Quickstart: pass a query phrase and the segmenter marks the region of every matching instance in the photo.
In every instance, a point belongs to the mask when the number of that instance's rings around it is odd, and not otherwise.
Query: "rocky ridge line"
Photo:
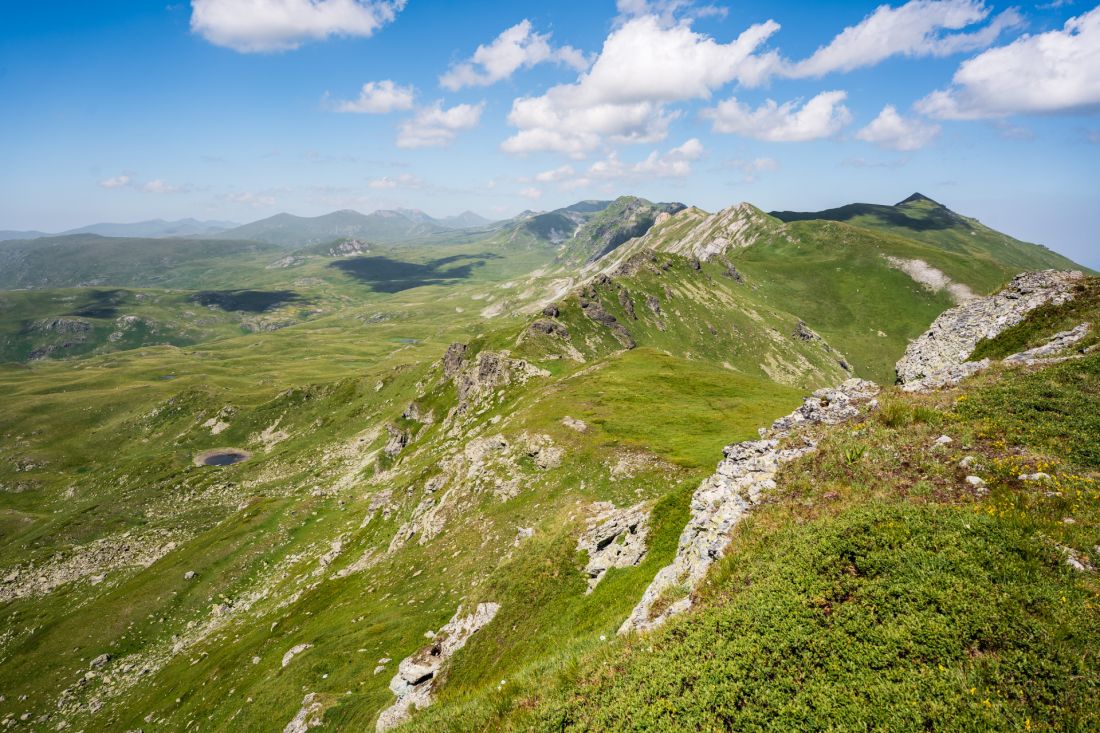
[[[898,381],[905,391],[921,391],[955,383],[988,366],[988,362],[968,362],[969,356],[981,340],[992,338],[1022,321],[1034,309],[1047,304],[1062,304],[1074,298],[1073,286],[1084,277],[1080,271],[1046,271],[1020,273],[1001,291],[991,296],[970,300],[941,314],[924,334],[909,344],[904,356],[896,365]]]
[[[859,415],[864,406],[874,409],[879,388],[875,383],[851,378],[835,388],[820,389],[805,399],[802,406],[790,414],[775,421],[770,429],[761,429],[761,439],[733,444],[724,449],[725,458],[712,476],[703,481],[692,497],[690,519],[681,534],[676,555],[671,564],[660,570],[633,611],[619,629],[620,634],[656,628],[671,616],[691,607],[691,593],[730,543],[733,529],[764,492],[776,488],[775,476],[781,466],[814,450],[817,442],[808,436],[803,436],[802,445],[782,449],[779,442],[800,428],[823,424],[836,424]],[[672,595],[680,596],[666,605]]]

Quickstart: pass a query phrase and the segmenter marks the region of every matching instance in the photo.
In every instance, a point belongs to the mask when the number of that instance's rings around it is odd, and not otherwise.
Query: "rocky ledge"
[[[785,448],[780,447],[780,440],[805,427],[822,424],[835,424],[859,415],[864,408],[874,408],[879,388],[874,383],[852,378],[835,388],[817,390],[799,409],[773,423],[771,429],[761,429],[761,439],[734,444],[727,447],[715,473],[701,484],[692,497],[690,518],[680,537],[676,555],[671,564],[660,570],[631,614],[620,628],[619,634],[653,629],[673,615],[691,607],[691,593],[729,544],[734,527],[765,492],[775,487],[775,475],[782,465],[814,450],[817,445],[812,438],[804,435],[800,444]]]
[[[399,669],[388,685],[398,700],[380,713],[376,726],[377,732],[386,731],[405,721],[409,716],[410,707],[421,709],[430,705],[433,690],[438,681],[438,675],[444,664],[453,654],[463,647],[471,636],[493,620],[500,607],[498,603],[482,603],[469,615],[461,616],[461,608],[439,632],[430,634],[433,642],[406,658],[399,665]]]
[[[1073,287],[1084,277],[1081,272],[1048,270],[1020,274],[1003,290],[991,296],[970,300],[941,314],[927,331],[909,345],[904,356],[896,365],[898,381],[906,391],[919,391],[955,383],[988,365],[967,360],[981,340],[993,338],[1007,329],[1021,322],[1035,308],[1049,303],[1060,304],[1071,300],[1074,295]]]

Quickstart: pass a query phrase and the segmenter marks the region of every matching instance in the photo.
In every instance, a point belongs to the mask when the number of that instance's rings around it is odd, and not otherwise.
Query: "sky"
[[[669,0],[500,1],[364,0],[59,1],[6,2],[0,8],[0,229],[59,231],[95,222],[189,217],[247,222],[285,211],[310,217],[338,209],[418,208],[440,217],[470,210],[492,219],[627,193],[715,210],[746,200],[764,209],[814,210],[855,202],[894,203],[917,191],[1018,238],[1045,244],[1086,265],[1100,266],[1100,5],[1064,0],[1013,5],[987,0],[692,2]]]

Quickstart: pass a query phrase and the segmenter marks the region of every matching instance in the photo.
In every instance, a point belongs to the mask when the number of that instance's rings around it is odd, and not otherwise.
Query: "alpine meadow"
[[[1010,6],[997,0],[706,3],[689,0],[440,3],[433,0],[195,0],[172,4],[47,1],[0,9],[0,90],[4,95],[0,230],[0,731],[102,732],[1027,731],[1100,731],[1100,272],[1100,8],[1083,1]]]

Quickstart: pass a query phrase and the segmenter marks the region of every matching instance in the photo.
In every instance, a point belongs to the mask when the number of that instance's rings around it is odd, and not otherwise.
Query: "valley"
[[[716,212],[627,196],[489,222],[473,215],[444,221],[406,210],[275,218],[187,236],[79,234],[0,240],[0,726],[14,730],[590,730],[777,729],[818,728],[1046,730],[1100,726],[1096,565],[1100,565],[1095,410],[1100,279],[1052,250],[1015,240],[917,193],[893,206],[862,204],[821,212],[766,212],[744,202]],[[898,375],[928,378],[933,366],[897,364],[934,324],[964,344],[935,365],[969,374],[907,392]],[[1042,355],[1011,359],[1087,322],[1079,340],[1059,340]],[[1076,272],[1017,282],[1019,272]],[[685,546],[702,547],[700,560],[684,560]]]

